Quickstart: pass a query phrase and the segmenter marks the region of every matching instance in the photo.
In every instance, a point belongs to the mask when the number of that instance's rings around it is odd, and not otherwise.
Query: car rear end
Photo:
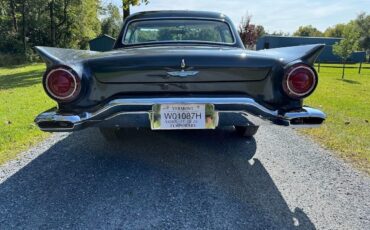
[[[184,37],[183,29],[179,30],[175,26],[175,40],[166,41],[168,34],[155,31],[155,23],[148,23],[152,15],[139,18],[133,17],[126,24],[144,21],[131,31],[132,44],[125,36],[130,29],[123,30],[116,44],[116,49],[110,52],[98,53],[41,47],[37,49],[48,65],[48,69],[44,76],[44,87],[49,96],[58,102],[58,107],[39,115],[36,119],[38,126],[45,131],[72,131],[91,126],[108,127],[150,127],[154,130],[163,129],[213,129],[220,126],[257,126],[269,124],[297,127],[317,127],[325,120],[325,114],[318,110],[303,106],[303,99],[314,91],[318,82],[318,75],[311,65],[324,46],[318,45],[294,47],[264,51],[247,51],[242,46],[234,28],[230,25],[230,34],[236,37],[230,40],[221,35],[217,37],[206,35],[206,39],[216,39],[211,41],[201,41],[176,40]],[[223,30],[223,23],[229,23],[227,18],[197,19],[196,25],[206,29],[202,20],[211,21],[211,25]],[[173,21],[179,20],[183,23],[193,20],[183,16],[170,14],[175,20],[160,21],[165,28],[173,27]],[[156,36],[153,42],[147,34],[154,31],[160,35]],[[139,36],[134,34],[139,28],[143,28]]]

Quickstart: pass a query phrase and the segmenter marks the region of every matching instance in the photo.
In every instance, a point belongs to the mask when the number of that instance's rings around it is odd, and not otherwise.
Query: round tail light
[[[304,64],[298,64],[294,65],[287,70],[283,82],[283,88],[285,92],[289,97],[297,99],[301,98],[306,97],[312,93],[315,88],[317,84],[317,76],[312,68]]]
[[[45,81],[45,85],[46,89],[50,96],[58,101],[66,102],[74,100],[78,96],[80,92],[81,85],[80,84],[80,78],[76,75],[70,70],[66,68],[57,68],[50,71],[46,76]]]

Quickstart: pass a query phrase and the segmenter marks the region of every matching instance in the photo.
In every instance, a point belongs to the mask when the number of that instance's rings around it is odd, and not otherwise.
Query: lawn
[[[320,76],[318,88],[312,96],[305,100],[305,104],[322,109],[328,116],[327,120],[321,128],[302,130],[302,132],[308,134],[323,145],[330,149],[336,150],[343,158],[354,163],[364,170],[370,173],[370,69],[363,69],[359,75],[357,69],[345,69],[345,79],[341,81],[341,69],[337,69],[321,67],[319,75]],[[370,65],[367,64],[362,66],[370,67]]]
[[[8,68],[0,68],[0,164],[4,163],[5,161],[13,158],[21,151],[26,149],[46,137],[48,134],[40,131],[33,122],[34,117],[39,113],[49,108],[54,106],[55,103],[46,96],[41,84],[42,75],[45,68],[45,64],[34,64],[32,65],[20,66]]]

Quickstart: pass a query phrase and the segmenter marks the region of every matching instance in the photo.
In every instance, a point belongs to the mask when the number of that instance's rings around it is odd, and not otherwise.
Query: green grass
[[[15,157],[19,152],[28,148],[39,141],[48,136],[48,134],[40,131],[33,122],[34,117],[41,112],[54,106],[56,104],[47,97],[41,84],[42,75],[45,68],[45,64],[35,64],[31,65],[15,66],[7,68],[0,68],[0,164]]]
[[[344,65],[342,64],[331,64],[321,63],[321,66],[328,66],[333,67],[331,66],[337,67],[341,67]],[[344,66],[348,67],[352,67],[359,68],[360,64],[360,63],[349,63]],[[370,67],[370,63],[362,63],[362,67]],[[319,64],[315,63],[315,67],[319,66],[317,65]]]
[[[354,163],[361,168],[370,173],[370,69],[363,69],[360,76],[357,69],[345,69],[345,79],[341,81],[341,69],[337,69],[322,67],[319,74],[320,77],[317,89],[312,96],[305,100],[305,104],[322,109],[326,113],[328,117],[325,123],[321,128],[302,130],[302,132],[310,135],[316,140],[330,149],[336,150],[343,158]],[[362,66],[370,67],[369,63]]]

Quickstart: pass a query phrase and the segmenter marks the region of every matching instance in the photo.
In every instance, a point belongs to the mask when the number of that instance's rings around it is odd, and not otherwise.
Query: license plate
[[[217,115],[214,110],[214,105],[210,104],[161,104],[159,105],[154,105],[151,120],[151,128],[156,130],[161,129],[167,130],[178,129],[214,129],[217,125],[218,120]]]

